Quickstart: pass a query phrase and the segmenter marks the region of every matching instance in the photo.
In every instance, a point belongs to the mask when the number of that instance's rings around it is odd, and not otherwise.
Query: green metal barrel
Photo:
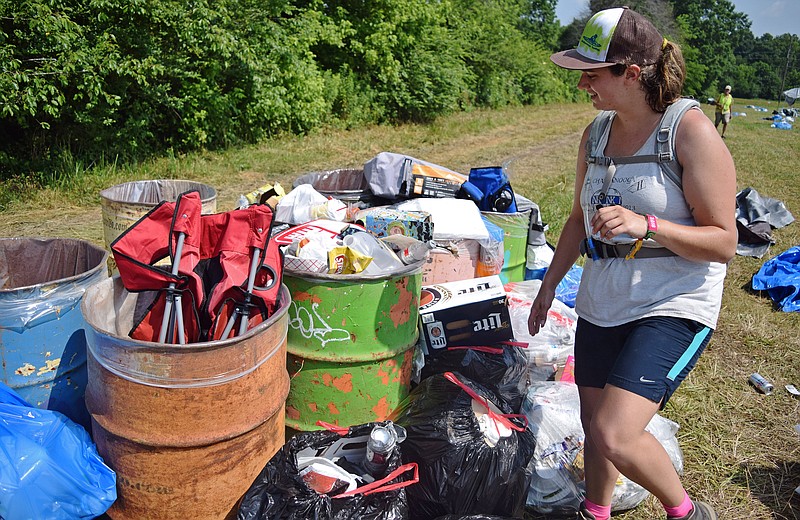
[[[391,413],[409,393],[413,354],[418,338],[418,317],[423,261],[383,277],[314,274],[285,271],[283,280],[292,295],[287,342],[287,366],[291,382],[286,404],[286,426],[295,431],[318,430],[317,421],[346,426],[386,420]]]

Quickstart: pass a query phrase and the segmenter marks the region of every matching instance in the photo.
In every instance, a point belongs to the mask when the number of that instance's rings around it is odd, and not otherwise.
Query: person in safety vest
[[[575,379],[579,389],[582,424],[585,432],[585,499],[580,507],[579,518],[603,520],[610,518],[612,495],[619,472],[645,488],[662,503],[668,519],[718,519],[710,504],[689,498],[666,450],[644,427],[665,404],[695,364],[711,338],[718,319],[727,262],[734,257],[737,244],[735,213],[736,175],[732,156],[695,100],[680,98],[686,74],[684,60],[679,46],[663,37],[648,19],[628,8],[610,8],[597,13],[588,20],[577,48],[553,54],[550,59],[559,67],[582,71],[577,87],[588,94],[594,107],[602,111],[583,133],[578,160],[573,205],[531,310],[528,325],[533,336],[543,328],[558,285],[582,252],[587,256],[574,308],[579,316],[575,340]],[[673,117],[678,109],[686,109],[681,118]],[[667,165],[678,175],[667,175]]]
[[[732,113],[731,110],[733,99],[731,93],[731,85],[726,85],[723,92],[719,96],[716,101],[715,120],[715,128],[718,128],[721,121],[723,126],[721,136],[724,140],[726,130],[731,118]]]

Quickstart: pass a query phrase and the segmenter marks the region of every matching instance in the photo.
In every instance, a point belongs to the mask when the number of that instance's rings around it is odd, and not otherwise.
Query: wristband
[[[658,231],[658,220],[656,216],[649,214],[645,215],[647,223],[647,231],[643,238],[644,239],[651,239]]]

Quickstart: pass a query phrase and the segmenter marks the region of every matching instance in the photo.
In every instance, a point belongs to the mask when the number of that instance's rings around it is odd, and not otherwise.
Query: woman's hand
[[[533,336],[537,334],[546,323],[547,315],[555,296],[555,291],[547,289],[542,285],[539,291],[533,302],[528,320],[528,325],[529,333]]]
[[[629,210],[621,206],[616,205],[603,207],[597,210],[591,221],[592,233],[597,233],[602,240],[610,241],[614,237],[625,234],[637,239],[645,236],[647,232],[647,221],[645,216]]]

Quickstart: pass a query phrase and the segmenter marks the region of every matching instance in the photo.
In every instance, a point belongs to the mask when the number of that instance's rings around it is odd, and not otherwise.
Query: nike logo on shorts
[[[644,376],[640,376],[640,377],[639,381],[643,383],[653,383],[656,381],[648,379],[644,378]]]

